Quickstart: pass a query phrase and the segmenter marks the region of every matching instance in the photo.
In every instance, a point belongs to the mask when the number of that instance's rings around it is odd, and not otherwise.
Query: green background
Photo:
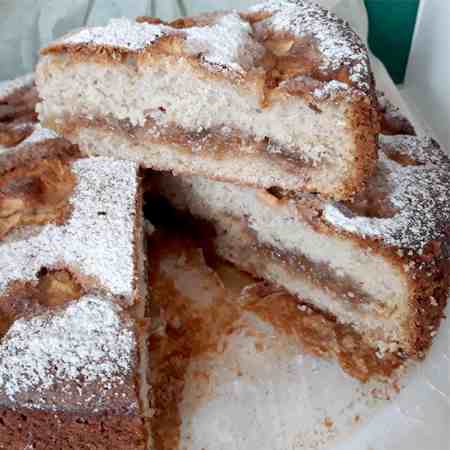
[[[413,34],[416,18],[419,0],[365,0],[369,18],[369,45],[374,54],[382,60],[394,81],[399,84],[403,81]]]

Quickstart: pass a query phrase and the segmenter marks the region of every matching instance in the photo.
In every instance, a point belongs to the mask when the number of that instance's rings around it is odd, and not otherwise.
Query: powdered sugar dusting
[[[377,175],[383,179],[378,190],[387,194],[386,201],[394,211],[393,217],[367,217],[352,213],[349,209],[338,203],[330,203],[325,206],[323,216],[324,220],[340,229],[368,238],[381,239],[385,244],[403,249],[419,251],[431,241],[445,239],[450,221],[450,160],[433,140],[427,138],[423,139],[413,136],[381,136],[380,157],[377,170]],[[406,158],[406,163],[397,162]]]
[[[132,303],[134,286],[134,227],[136,211],[135,206],[138,185],[136,164],[131,162],[104,158],[77,159],[71,166],[77,178],[77,185],[70,202],[72,206],[71,216],[64,225],[47,224],[41,228],[40,232],[23,239],[8,239],[1,244],[0,259],[0,294],[4,293],[10,283],[16,280],[37,281],[36,273],[43,267],[67,266],[75,272],[87,277],[93,277],[100,286],[115,295],[123,296],[128,303]]]
[[[368,51],[361,39],[351,28],[348,23],[339,18],[334,14],[316,4],[300,0],[274,0],[254,6],[249,10],[254,12],[263,11],[270,12],[271,16],[263,20],[263,24],[268,28],[276,32],[285,32],[290,33],[300,38],[311,36],[316,42],[319,50],[323,56],[323,61],[320,69],[326,71],[337,71],[344,67],[348,70],[349,78],[353,85],[365,93],[369,88],[369,66]]]
[[[254,59],[260,56],[264,51],[263,47],[251,37],[251,26],[235,12],[227,14],[219,15],[217,21],[208,26],[194,27],[179,29],[164,25],[159,25],[144,23],[137,23],[124,18],[111,20],[107,26],[103,27],[87,28],[77,33],[68,36],[52,45],[67,45],[88,44],[123,49],[131,51],[140,51],[151,45],[163,36],[176,34],[185,38],[185,49],[188,53],[199,55],[202,62],[210,68],[217,70],[226,69],[241,73],[250,68],[254,63]]]
[[[27,86],[31,84],[34,80],[34,73],[30,73],[12,80],[8,80],[0,82],[0,99],[7,97],[17,90]]]
[[[186,44],[187,51],[196,54],[201,54],[202,61],[207,64],[219,69],[230,69],[241,74],[253,66],[256,58],[259,58],[264,52],[264,48],[251,37],[251,27],[248,22],[242,20],[236,12],[231,12],[220,17],[218,21],[210,26],[198,27],[193,27],[183,30],[186,34],[187,39]]]
[[[53,45],[69,45],[88,44],[132,51],[140,51],[151,45],[160,38],[174,31],[174,29],[163,25],[159,25],[143,23],[137,23],[125,18],[111,19],[108,25],[101,27],[86,28],[78,32],[69,35],[54,43]]]
[[[0,392],[10,400],[24,406],[56,410],[67,406],[68,398],[79,406],[84,406],[83,402],[91,403],[88,396],[83,395],[84,388],[98,382],[94,391],[98,407],[104,397],[109,395],[116,385],[122,385],[134,368],[136,340],[132,327],[131,320],[122,318],[120,307],[107,298],[94,295],[87,295],[69,304],[63,310],[47,313],[30,318],[23,318],[16,321],[4,337],[0,346]],[[26,399],[32,391],[33,403],[28,405]],[[53,395],[52,391],[60,391],[58,395]]]

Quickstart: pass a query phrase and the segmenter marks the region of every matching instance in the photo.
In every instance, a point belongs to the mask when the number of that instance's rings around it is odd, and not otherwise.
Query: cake
[[[372,375],[389,376],[405,358],[422,358],[436,333],[446,303],[449,286],[450,161],[432,139],[416,137],[410,122],[375,89],[366,47],[347,23],[315,4],[300,0],[273,0],[242,11],[217,12],[165,22],[155,18],[113,19],[108,25],[72,32],[42,50],[35,84],[33,75],[0,84],[0,449],[146,450],[168,438],[165,425],[179,426],[179,419],[163,406],[182,397],[182,367],[196,351],[214,348],[218,336],[231,330],[243,313],[254,315],[296,337],[312,354],[337,358],[346,372],[365,382]],[[144,188],[167,199],[179,212],[207,223],[214,234],[202,236],[203,247],[159,233],[152,237],[150,283],[147,279],[142,198]],[[252,276],[266,280],[241,290],[227,286],[221,270],[206,259],[213,254],[229,261]],[[201,318],[180,301],[184,294],[201,303],[208,297],[215,305]],[[143,184],[140,166],[156,170]],[[153,310],[148,301],[148,283],[157,297]],[[150,360],[151,346],[156,341],[156,361]],[[194,328],[180,330],[183,320]],[[36,107],[44,126],[37,123]],[[188,224],[175,220],[177,229]]]
[[[147,331],[146,305],[147,295],[142,224],[140,176],[136,163],[105,158],[81,158],[77,147],[35,124],[33,133],[18,145],[0,152],[0,448],[9,450],[38,449],[92,449],[143,450],[148,448],[150,437],[147,424],[150,413],[146,380],[148,368],[146,347]]]
[[[292,294],[358,332],[364,341],[375,348],[380,358],[394,356],[421,358],[436,332],[447,299],[449,279],[450,160],[432,139],[404,135],[380,136],[379,162],[366,190],[357,195],[353,203],[329,201],[310,194],[283,196],[274,190],[260,190],[212,180],[197,176],[175,176],[168,174],[154,174],[153,189],[163,195],[177,208],[212,224],[215,230],[213,244],[218,253],[244,270],[285,288]]]
[[[201,175],[209,178],[262,188],[276,187],[288,191],[320,192],[324,196],[336,199],[350,199],[361,189],[376,165],[376,134],[379,128],[376,96],[366,46],[347,23],[321,7],[305,1],[277,0],[260,4],[240,13],[235,11],[206,14],[165,23],[153,18],[143,17],[137,22],[116,18],[104,27],[87,28],[67,35],[43,48],[37,70],[36,81],[42,102],[37,106],[42,123],[77,144],[87,154],[126,158],[137,161],[147,167],[183,174]]]

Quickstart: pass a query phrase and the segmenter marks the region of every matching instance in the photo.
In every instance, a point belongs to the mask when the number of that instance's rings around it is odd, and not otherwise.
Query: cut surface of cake
[[[18,145],[0,153],[0,448],[11,450],[30,448],[41,450],[92,449],[147,450],[151,437],[147,425],[149,412],[146,377],[148,368],[146,343],[148,327],[146,316],[147,289],[141,204],[140,174],[136,163],[105,158],[81,158],[77,147],[36,124],[33,133]]]
[[[43,49],[36,76],[39,94],[43,101],[37,106],[43,123],[79,145],[82,150],[90,154],[132,159],[154,169],[205,176],[214,179],[265,188],[278,187],[288,191],[319,192],[334,199],[349,199],[362,187],[375,166],[378,123],[375,91],[366,47],[348,24],[320,6],[304,1],[276,0],[255,6],[244,12],[233,11],[207,14],[166,23],[152,18],[140,18],[138,22],[117,18],[104,27],[88,28],[68,35]]]
[[[155,174],[154,189],[162,194],[177,208],[212,223],[215,229],[214,245],[218,253],[245,270],[281,286],[313,306],[335,317],[340,323],[350,325],[371,345],[376,348],[380,357],[395,354],[404,357],[421,357],[436,333],[447,299],[448,290],[450,194],[450,161],[434,141],[413,136],[380,136],[380,163],[366,190],[359,194],[353,203],[327,201],[311,194],[283,197],[274,191],[260,190],[196,177]]]

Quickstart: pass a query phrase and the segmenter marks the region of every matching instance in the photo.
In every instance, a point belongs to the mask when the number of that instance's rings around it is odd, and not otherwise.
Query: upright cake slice
[[[376,348],[380,357],[394,353],[403,356],[421,357],[436,332],[447,299],[449,278],[450,161],[433,141],[411,136],[386,136],[380,138],[380,158],[376,172],[370,181],[367,191],[358,195],[354,203],[328,202],[309,194],[293,197],[281,197],[275,191],[259,190],[210,180],[200,177],[176,177],[169,175],[155,175],[155,186],[177,207],[212,223],[216,231],[214,243],[218,253],[249,272],[282,286],[313,306],[334,316],[340,323],[349,324],[371,345]]]
[[[181,19],[168,24],[152,18],[140,18],[140,24],[123,19],[111,21],[106,27],[89,28],[68,35],[44,48],[37,70],[37,84],[42,103],[38,106],[41,120],[92,155],[105,155],[136,160],[149,167],[185,174],[194,174],[225,181],[265,188],[276,187],[292,191],[313,191],[338,199],[349,199],[361,188],[375,165],[378,122],[374,89],[366,47],[348,24],[317,5],[305,1],[277,0],[258,5],[245,12],[222,12]]]
[[[138,169],[135,163],[104,158],[81,158],[77,148],[48,130],[36,126],[34,133],[19,145],[0,153],[0,448],[11,450],[30,448],[42,450],[57,449],[146,450],[150,439],[146,424],[149,408],[146,380],[146,284],[141,216],[141,199]]]

